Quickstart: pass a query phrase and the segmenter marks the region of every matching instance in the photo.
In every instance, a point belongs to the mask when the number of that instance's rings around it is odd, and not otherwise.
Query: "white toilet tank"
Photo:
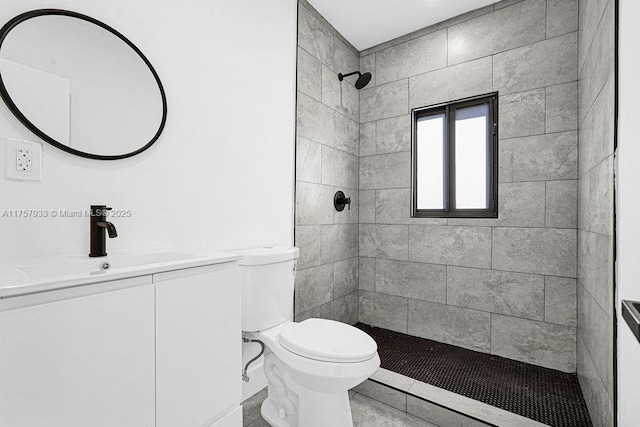
[[[244,257],[240,260],[241,274],[242,300],[242,331],[252,332],[265,330],[287,321],[293,321],[294,286],[295,282],[296,260],[299,256],[299,248],[287,246],[272,246],[249,249],[239,253]]]

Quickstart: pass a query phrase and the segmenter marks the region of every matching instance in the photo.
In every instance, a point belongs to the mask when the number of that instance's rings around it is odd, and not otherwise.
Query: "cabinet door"
[[[156,335],[157,427],[173,427],[178,426],[193,427],[209,425],[239,406],[241,395],[241,330],[240,275],[237,262],[154,275],[156,286]]]
[[[112,426],[150,427],[154,426],[154,290],[150,277],[105,283],[0,300],[0,426],[15,427],[31,427],[35,426],[60,427]]]

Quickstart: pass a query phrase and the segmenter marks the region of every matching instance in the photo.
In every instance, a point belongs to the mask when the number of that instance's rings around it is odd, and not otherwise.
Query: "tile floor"
[[[350,392],[352,410],[354,427],[438,427],[384,404],[354,392]],[[260,416],[260,405],[267,395],[266,388],[243,403],[243,425],[246,427],[270,427]]]

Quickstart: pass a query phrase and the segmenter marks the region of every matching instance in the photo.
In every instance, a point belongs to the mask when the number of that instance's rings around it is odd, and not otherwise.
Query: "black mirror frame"
[[[0,71],[0,95],[9,109],[20,122],[41,139],[55,147],[64,151],[81,157],[98,160],[117,160],[132,157],[148,149],[157,141],[164,129],[167,117],[167,103],[165,91],[159,76],[148,59],[132,42],[119,32],[101,21],[79,13],[60,9],[38,9],[21,14],[8,21],[0,30],[0,49],[10,31],[24,21],[37,17],[50,15],[65,16],[83,20],[96,25],[115,35],[135,51],[148,67],[155,79],[160,91],[163,105],[163,114],[159,128],[151,140],[140,148],[130,153],[119,155],[101,155],[88,153],[74,149],[55,140],[43,132],[24,115],[13,101],[6,88]]]

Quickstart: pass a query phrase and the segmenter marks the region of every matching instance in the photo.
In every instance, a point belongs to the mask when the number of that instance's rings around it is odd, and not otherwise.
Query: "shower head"
[[[356,89],[360,90],[361,89],[365,87],[370,81],[372,77],[371,73],[369,72],[364,73],[364,74],[359,71],[357,71],[346,74],[339,73],[338,76],[340,81],[341,81],[346,77],[356,74],[359,76],[355,84]]]

